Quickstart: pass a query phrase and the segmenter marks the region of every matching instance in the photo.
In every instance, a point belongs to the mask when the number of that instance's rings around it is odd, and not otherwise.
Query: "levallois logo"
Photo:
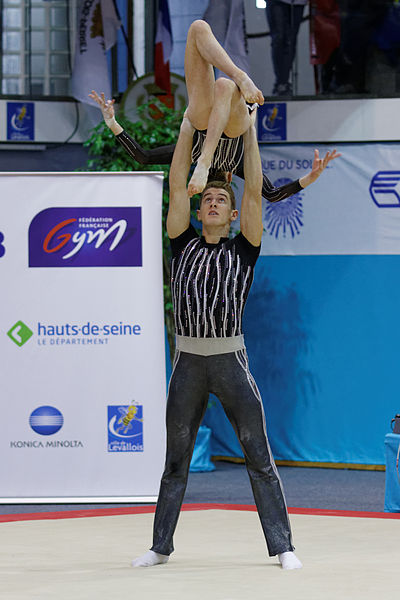
[[[112,267],[127,266],[132,267],[142,266],[141,207],[104,207],[82,208],[78,207],[62,208],[57,208],[44,209],[34,217],[29,226],[29,267]]]
[[[130,405],[108,405],[108,452],[143,452],[143,405],[133,403]]]

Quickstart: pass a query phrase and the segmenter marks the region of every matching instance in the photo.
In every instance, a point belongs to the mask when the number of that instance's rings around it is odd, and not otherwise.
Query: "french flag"
[[[168,4],[168,0],[159,0],[159,7],[155,45],[155,64],[154,68],[155,74],[155,84],[169,95],[171,93],[169,61],[172,51],[173,42],[172,41],[172,34],[170,17]]]

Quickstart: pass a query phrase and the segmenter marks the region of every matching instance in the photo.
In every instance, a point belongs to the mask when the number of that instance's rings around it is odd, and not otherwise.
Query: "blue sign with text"
[[[7,102],[7,140],[12,141],[34,141],[34,102]]]
[[[258,140],[262,142],[267,141],[271,142],[276,141],[287,141],[287,120],[286,103],[266,103],[258,108]]]

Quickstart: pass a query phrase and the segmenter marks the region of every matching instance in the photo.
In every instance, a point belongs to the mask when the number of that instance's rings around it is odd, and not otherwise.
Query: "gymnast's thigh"
[[[168,440],[169,445],[176,441],[191,437],[196,433],[207,406],[208,396],[205,361],[203,356],[177,351],[174,362],[174,367],[169,386],[167,402],[167,411],[166,416]]]
[[[216,394],[236,432],[243,447],[250,449],[253,445],[265,448],[267,443],[264,411],[259,391],[249,369],[246,351],[242,350],[224,355],[218,355],[209,367],[212,372],[213,387],[212,392]]]

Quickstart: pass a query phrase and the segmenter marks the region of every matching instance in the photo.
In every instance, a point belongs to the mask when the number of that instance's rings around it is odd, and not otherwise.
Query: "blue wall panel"
[[[384,464],[384,436],[389,431],[390,421],[400,407],[399,376],[399,354],[400,324],[398,316],[400,303],[400,287],[398,275],[400,260],[399,256],[332,256],[268,257],[262,256],[257,264],[253,288],[248,300],[244,322],[244,328],[251,369],[263,398],[270,442],[276,459],[377,464]],[[217,405],[207,411],[206,422],[214,430],[213,453],[240,457],[241,452],[230,425]]]

